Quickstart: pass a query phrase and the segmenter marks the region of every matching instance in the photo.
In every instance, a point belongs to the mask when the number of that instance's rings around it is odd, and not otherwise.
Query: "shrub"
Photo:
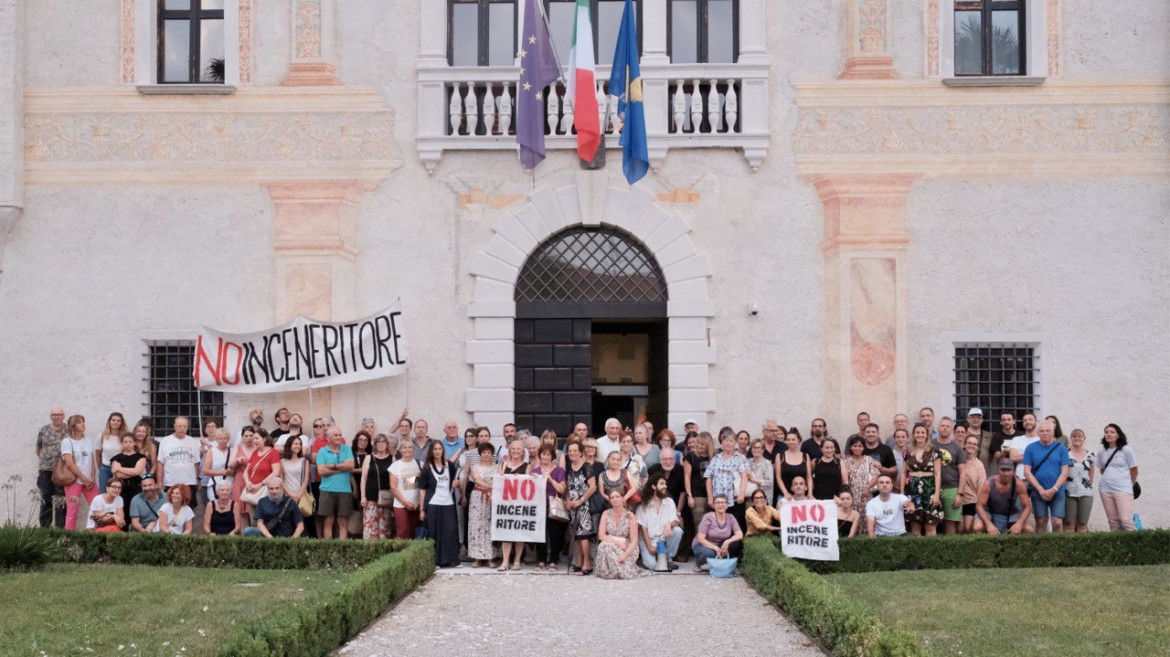
[[[999,536],[981,535],[938,536],[927,539],[916,537],[855,538],[839,541],[840,562],[802,561],[811,571],[824,574],[924,569],[1066,567],[1145,565],[1170,563],[1170,530],[1153,530],[1134,532],[1110,532],[1004,535]]]
[[[783,555],[767,537],[753,537],[745,540],[744,577],[763,596],[784,610],[793,621],[839,656],[892,657],[923,657],[930,654],[918,645],[912,634],[902,628],[892,628],[882,623],[874,613],[841,593],[831,584],[811,572],[802,564]]]
[[[404,549],[414,542],[399,540],[371,541],[334,541],[299,539],[266,539],[232,536],[178,536],[166,534],[120,533],[96,533],[48,529],[35,531],[38,535],[47,536],[61,552],[60,560],[81,563],[103,562],[158,566],[227,567],[245,569],[331,569],[347,571],[362,567],[390,554]]]
[[[367,566],[344,576],[339,586],[309,598],[298,606],[285,608],[269,617],[247,624],[233,632],[218,653],[222,657],[260,657],[270,655],[283,655],[289,657],[316,657],[329,654],[376,618],[390,605],[403,597],[428,578],[434,571],[434,544],[430,541],[400,541],[398,550],[383,556]]]
[[[58,552],[51,537],[37,530],[7,521],[0,529],[0,571],[37,569],[57,559]]]

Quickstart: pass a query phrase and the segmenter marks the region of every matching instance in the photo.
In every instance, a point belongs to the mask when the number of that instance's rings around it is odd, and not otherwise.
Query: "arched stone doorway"
[[[652,254],[625,231],[607,226],[577,226],[560,231],[540,244],[526,260],[515,285],[515,424],[539,432],[548,428],[565,437],[577,422],[585,422],[593,432],[601,431],[606,417],[617,417],[626,427],[644,419],[664,427],[668,410],[667,285],[661,270]]]
[[[715,411],[716,395],[710,385],[709,370],[716,362],[716,348],[707,324],[715,309],[708,290],[712,269],[709,259],[695,247],[688,223],[677,214],[664,210],[652,194],[639,188],[597,188],[583,183],[578,175],[578,184],[532,191],[527,201],[501,214],[493,223],[491,240],[475,256],[469,271],[475,282],[467,313],[473,321],[473,335],[466,343],[466,361],[473,369],[473,383],[466,393],[466,409],[477,426],[487,426],[496,434],[517,416],[515,350],[517,307],[515,288],[520,272],[531,254],[548,239],[563,230],[579,226],[610,227],[624,232],[653,256],[666,284],[667,350],[668,389],[666,425],[678,432],[689,418],[707,427],[709,414]]]

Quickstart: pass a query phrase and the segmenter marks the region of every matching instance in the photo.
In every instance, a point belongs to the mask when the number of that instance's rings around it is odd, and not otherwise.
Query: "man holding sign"
[[[781,537],[783,554],[791,558],[833,561],[839,560],[836,504],[832,501],[806,500],[804,501],[790,501],[784,504],[781,510]]]

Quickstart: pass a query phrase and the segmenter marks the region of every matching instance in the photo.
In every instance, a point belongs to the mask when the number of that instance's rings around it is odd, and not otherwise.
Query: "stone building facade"
[[[314,391],[313,413],[332,412],[348,430],[370,414],[385,426],[406,405],[419,417],[499,428],[517,416],[559,423],[629,399],[661,426],[758,427],[766,416],[803,428],[822,415],[839,438],[853,432],[853,414],[867,410],[888,434],[892,414],[932,406],[938,416],[961,414],[974,403],[1052,414],[1098,441],[1105,423],[1119,422],[1137,451],[1150,501],[1169,495],[1170,462],[1156,443],[1170,391],[1170,40],[1170,6],[1142,1],[1028,0],[1010,2],[1016,68],[1007,75],[960,43],[971,17],[953,0],[891,1],[639,0],[642,70],[652,171],[632,188],[621,176],[616,134],[609,134],[609,166],[590,172],[578,166],[559,93],[549,95],[549,158],[530,175],[518,163],[511,129],[516,77],[514,43],[524,2],[424,0],[111,0],[79,7],[69,0],[0,0],[0,313],[5,461],[0,476],[32,473],[32,439],[55,402],[86,416],[94,433],[110,411],[164,417],[155,347],[188,345],[200,323],[235,332],[261,329],[298,315],[337,320],[369,314],[401,296],[409,321],[411,372],[407,377]],[[647,257],[664,291],[640,307],[588,306],[599,298],[542,299],[581,307],[528,305],[516,292],[535,251],[573,232],[608,236]],[[235,427],[253,406],[310,411],[308,393],[211,399]],[[169,27],[192,3],[210,12],[195,42]],[[686,37],[686,12],[699,5],[733,19]],[[198,41],[204,49],[191,84],[174,83],[188,68],[173,53]],[[1143,499],[1137,506],[1147,524],[1170,525],[1170,511]],[[643,361],[630,376],[603,374],[632,353]],[[596,1],[602,31],[616,3]],[[221,55],[211,83],[204,79],[208,53]],[[462,39],[469,24],[480,41],[469,51]],[[601,35],[599,80],[609,74]]]

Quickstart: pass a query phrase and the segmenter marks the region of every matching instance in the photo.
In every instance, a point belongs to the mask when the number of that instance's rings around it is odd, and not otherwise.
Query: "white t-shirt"
[[[201,460],[201,444],[199,439],[188,435],[181,439],[172,434],[163,438],[160,442],[157,458],[164,466],[164,482],[167,487],[177,484],[195,485],[198,481],[196,467]]]
[[[121,452],[121,444],[120,437],[115,434],[111,434],[101,441],[101,448],[102,452],[101,465],[106,466],[110,466],[112,456],[116,455]]]
[[[97,467],[94,440],[88,437],[83,437],[78,439],[68,438],[63,439],[61,443],[61,454],[71,454],[79,471],[90,479],[97,480]]]
[[[87,529],[96,529],[96,523],[94,518],[96,513],[115,512],[119,509],[124,508],[124,501],[120,496],[116,496],[112,502],[108,503],[105,500],[105,495],[103,494],[94,498],[90,503],[90,512],[86,526]]]
[[[663,499],[660,509],[655,510],[653,503],[638,506],[635,516],[640,528],[645,528],[652,539],[663,538],[664,534],[663,528],[671,522],[678,521],[679,517],[675,503],[670,497]]]
[[[218,470],[230,469],[226,467],[228,462],[233,458],[232,448],[230,446],[227,452],[220,451],[218,444],[214,444],[209,451],[211,455],[211,469]],[[222,485],[232,486],[234,481],[234,475],[230,473],[226,475],[206,476],[201,477],[206,480],[206,487],[215,487]],[[214,488],[210,494],[214,498]],[[166,474],[168,481],[170,480],[170,475]]]
[[[1028,446],[1040,441],[1039,436],[1031,437],[1025,435],[1021,435],[1011,439],[1011,448],[1019,452],[1022,456],[1025,452]],[[1018,479],[1025,480],[1023,462],[1015,465],[1015,474]]]
[[[455,503],[451,494],[450,486],[451,466],[446,466],[441,473],[435,470],[432,465],[427,467],[431,467],[431,475],[437,480],[437,484],[435,492],[427,502],[434,505],[441,506],[448,506]]]
[[[875,518],[875,536],[895,536],[905,534],[906,530],[903,505],[909,499],[901,494],[891,493],[889,501],[882,501],[880,496],[873,498],[866,503],[866,515]]]
[[[421,471],[416,460],[397,460],[389,467],[389,472],[398,478],[398,488],[402,496],[412,504],[417,504],[420,496],[419,479]],[[394,508],[405,508],[404,504],[395,496],[394,503]]]
[[[597,439],[598,447],[598,461],[604,463],[608,455],[612,452],[621,450],[619,441],[609,439],[608,436],[603,436]]]
[[[194,513],[188,506],[184,505],[180,508],[180,511],[176,514],[171,504],[168,502],[161,507],[159,511],[160,517],[163,513],[167,516],[169,524],[166,529],[167,532],[173,534],[182,534],[187,521],[194,519]],[[156,533],[163,531],[156,523],[155,529]]]

